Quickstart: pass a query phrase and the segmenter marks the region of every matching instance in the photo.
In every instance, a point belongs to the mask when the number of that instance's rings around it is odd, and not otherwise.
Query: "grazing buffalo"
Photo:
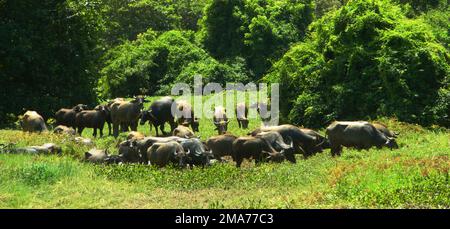
[[[215,107],[213,119],[214,125],[216,126],[215,130],[217,130],[219,135],[222,134],[224,134],[227,130],[228,125],[229,121],[226,114],[226,110],[224,107],[220,106],[216,107]]]
[[[77,127],[78,133],[81,137],[84,128],[94,128],[93,135],[95,138],[97,135],[97,129],[99,129],[101,138],[103,135],[103,128],[106,120],[109,114],[107,111],[105,106],[97,106],[95,110],[85,110],[80,112],[76,114],[76,118],[75,122]]]
[[[136,140],[140,140],[145,138],[145,135],[139,132],[135,131],[131,131],[127,136],[127,140],[131,140],[132,139]]]
[[[259,128],[249,134],[255,137],[258,133],[262,132],[275,131],[281,134],[285,142],[289,142],[292,140],[294,145],[295,153],[302,153],[304,156],[306,158],[318,152],[322,152],[323,150],[321,146],[323,144],[320,140],[313,136],[308,135],[297,127],[289,124],[285,124],[285,125],[266,127]]]
[[[20,121],[21,126],[24,132],[40,132],[47,131],[47,128],[44,120],[41,115],[40,115],[35,111],[26,111],[21,120]]]
[[[71,109],[61,108],[63,109],[58,110],[55,114],[56,125],[64,125],[69,127],[76,128],[76,114],[82,111],[87,109],[87,106],[82,104],[78,104]]]
[[[268,160],[279,162],[283,161],[285,158],[284,153],[276,152],[269,142],[262,138],[252,137],[247,136],[245,137],[240,137],[235,140],[232,145],[233,151],[232,155],[233,159],[236,163],[236,167],[240,167],[242,162],[244,158],[249,159],[253,158],[255,161],[255,165],[263,161]]]
[[[283,151],[284,154],[287,160],[295,164],[295,160],[294,149],[292,140],[290,140],[290,145],[286,144],[281,136],[282,135],[275,131],[270,131],[268,132],[262,132],[257,134],[256,137],[262,138],[265,140],[278,152]]]
[[[387,137],[393,138],[397,138],[398,134],[399,133],[394,132],[389,130],[386,125],[379,123],[372,123],[372,124],[377,130],[381,132]]]
[[[12,152],[16,153],[20,153],[39,154],[55,154],[59,155],[63,152],[62,151],[61,147],[53,143],[47,143],[41,146],[32,146],[16,148],[12,150]]]
[[[248,108],[245,103],[238,103],[236,107],[236,116],[239,128],[247,129],[248,127],[249,122],[248,117]]]
[[[159,167],[164,167],[170,163],[176,164],[183,168],[185,164],[184,161],[186,157],[186,154],[182,146],[178,142],[172,141],[167,142],[158,142],[152,145],[147,151],[147,155],[148,161],[151,165],[155,165]]]
[[[114,102],[111,106],[111,118],[113,125],[113,134],[116,138],[119,133],[119,125],[129,125],[132,131],[137,131],[138,120],[141,115],[141,111],[143,107],[144,102],[148,102],[141,96],[134,97],[133,101],[122,101]],[[126,129],[122,128],[122,131],[127,131],[128,127]]]
[[[168,135],[164,130],[164,126],[167,121],[170,124],[172,133],[176,126],[172,112],[172,105],[174,102],[174,98],[168,96],[159,99],[153,102],[150,107],[148,111],[143,111],[141,119],[140,124],[143,125],[149,120],[150,130],[154,126],[156,130],[156,135],[159,136],[158,127],[159,127],[163,135]]]
[[[210,151],[206,151],[204,146],[202,142],[197,138],[191,138],[189,139],[183,140],[178,142],[182,145],[182,146],[185,152],[189,152],[186,155],[186,159],[185,161],[187,165],[190,165],[190,167],[194,166],[209,166],[210,164],[210,160],[213,156],[213,155]]]
[[[319,133],[313,130],[305,128],[300,128],[301,131],[313,137],[316,137],[317,141],[322,143],[321,145],[322,149],[326,149],[331,148],[331,145],[328,139],[323,136]]]
[[[58,125],[58,126],[54,128],[53,132],[56,134],[75,135],[76,135],[76,131],[73,128],[62,125]]]
[[[222,161],[222,157],[225,156],[232,156],[232,149],[233,143],[237,138],[236,136],[229,134],[225,134],[223,135],[215,136],[211,137],[206,141],[206,145],[211,151],[214,156],[216,160]]]
[[[120,143],[119,146],[119,156],[121,156],[122,162],[125,163],[144,163],[142,156],[139,152],[139,150],[137,146],[137,140],[133,139],[129,140],[127,140]]]
[[[179,113],[175,117],[177,121],[178,125],[188,126],[192,126],[191,127],[194,132],[198,132],[199,130],[199,120],[195,117],[194,112],[191,105],[186,101],[185,100],[181,100],[176,102],[177,109]]]
[[[368,122],[359,121],[355,122],[350,122],[336,121],[326,128],[326,133],[327,134],[331,144],[331,152],[332,156],[341,155],[342,150],[342,146],[349,147],[353,147],[357,149],[368,149],[374,146],[378,148],[385,146],[391,148],[399,148],[394,138],[388,137]]]
[[[172,135],[175,136],[185,138],[191,138],[195,137],[195,136],[194,132],[187,127],[182,125],[179,125],[178,127],[173,130]]]

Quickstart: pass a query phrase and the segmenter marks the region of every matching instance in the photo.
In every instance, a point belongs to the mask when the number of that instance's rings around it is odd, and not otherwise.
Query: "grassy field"
[[[38,134],[30,134],[15,130],[0,130],[0,143],[15,142],[18,146],[35,145],[51,142],[63,145],[63,156],[0,154],[0,208],[450,208],[450,184],[449,180],[450,156],[450,131],[442,128],[433,128],[425,129],[419,126],[382,119],[390,128],[400,133],[398,141],[400,149],[393,151],[388,149],[363,151],[345,149],[341,157],[331,158],[329,150],[305,160],[298,158],[298,164],[283,163],[278,165],[270,163],[257,166],[248,162],[240,169],[235,168],[234,163],[216,164],[208,168],[181,169],[171,168],[158,169],[143,165],[93,165],[82,161],[84,153],[89,148],[73,143],[64,137],[48,133]],[[110,152],[117,153],[116,144],[125,138],[125,134],[121,134],[119,138],[105,137],[96,139],[96,147],[101,148],[108,148]],[[211,120],[202,119],[200,126],[201,139],[205,139],[215,134]],[[230,124],[229,130],[237,135],[244,135],[249,131],[237,129],[237,123],[234,119]],[[139,126],[139,130],[145,133],[154,135],[147,126]],[[260,125],[259,121],[250,121],[250,130]],[[91,138],[92,131],[87,129],[82,135]]]

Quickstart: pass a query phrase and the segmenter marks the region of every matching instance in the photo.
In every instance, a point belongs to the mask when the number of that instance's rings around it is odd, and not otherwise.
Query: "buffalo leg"
[[[101,137],[103,137],[103,130],[104,126],[102,126],[99,128],[100,136]]]
[[[108,122],[107,121],[108,131],[109,136],[113,135],[112,134],[111,129],[111,124],[112,123]]]
[[[296,161],[295,154],[291,153],[287,153],[289,154],[285,154],[286,159],[292,163],[296,163]]]
[[[237,120],[238,124],[238,127],[241,128],[241,124],[240,120]]]
[[[162,124],[161,126],[160,124],[160,129],[164,137],[165,136],[168,134],[164,131],[164,124]]]
[[[133,131],[137,131],[137,124],[138,126],[137,122],[136,120],[136,122],[132,122],[130,126],[131,130]]]
[[[83,127],[78,127],[78,133],[81,137],[82,135],[82,133],[84,129]]]
[[[97,134],[97,128],[93,128],[93,137],[96,138]]]
[[[239,168],[240,168],[243,160],[242,158],[238,158],[240,159],[236,159],[236,167]]]
[[[117,138],[119,133],[119,123],[113,123],[113,134],[115,138]]]

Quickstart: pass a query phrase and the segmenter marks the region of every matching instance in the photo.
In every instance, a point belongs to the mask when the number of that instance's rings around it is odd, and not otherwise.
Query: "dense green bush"
[[[385,1],[367,1],[355,0],[340,9],[325,16],[311,26],[312,33],[306,42],[296,45],[275,65],[273,71],[265,77],[270,82],[281,82],[287,90],[282,90],[284,98],[290,98],[282,101],[282,113],[292,122],[309,126],[322,126],[336,119],[366,119],[379,115],[396,116],[401,120],[429,125],[434,123],[449,125],[448,115],[450,104],[448,99],[449,52],[438,43],[429,25],[418,19],[406,19],[400,8]]]

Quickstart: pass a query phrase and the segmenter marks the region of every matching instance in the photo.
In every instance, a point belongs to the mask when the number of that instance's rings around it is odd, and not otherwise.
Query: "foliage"
[[[311,26],[312,33],[306,41],[295,46],[274,66],[274,70],[265,77],[268,82],[280,82],[288,88],[282,96],[288,98],[282,106],[283,113],[290,121],[308,126],[322,126],[336,119],[362,119],[373,118],[378,115],[395,116],[401,120],[429,125],[433,123],[448,125],[450,101],[443,102],[448,98],[449,52],[438,43],[430,27],[420,19],[406,19],[400,9],[386,1],[352,1],[335,12],[326,15]]]

